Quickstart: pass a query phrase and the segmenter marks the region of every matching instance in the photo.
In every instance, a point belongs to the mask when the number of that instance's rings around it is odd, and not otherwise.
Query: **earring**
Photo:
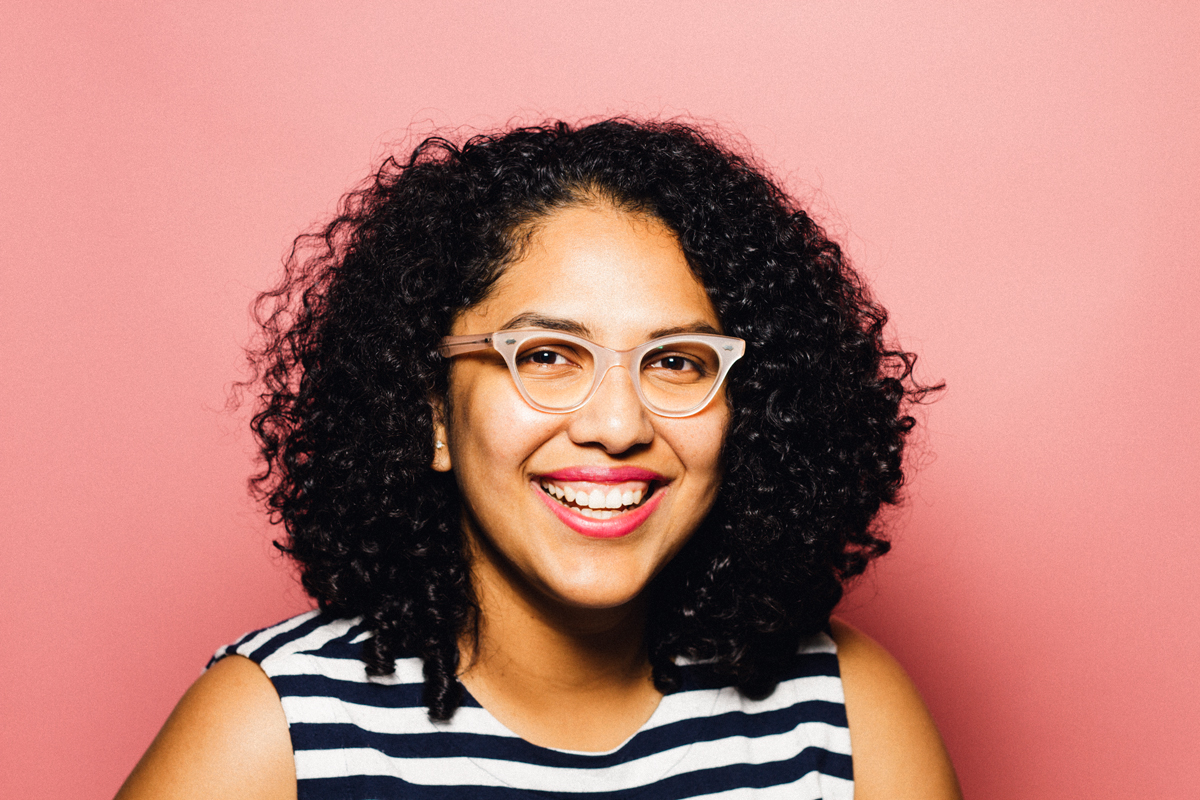
[[[440,450],[441,449],[445,447],[444,443],[440,441],[436,441],[438,442],[435,442],[435,448]]]

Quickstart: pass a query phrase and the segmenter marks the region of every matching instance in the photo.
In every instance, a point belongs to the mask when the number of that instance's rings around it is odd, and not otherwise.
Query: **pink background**
[[[1200,14],[1192,2],[658,2],[522,3],[7,3],[0,13],[0,202],[0,385],[0,797],[110,797],[215,647],[307,606],[243,488],[253,452],[243,413],[224,410],[230,382],[241,376],[249,300],[272,281],[284,248],[411,130],[617,113],[694,116],[737,130],[844,243],[893,313],[895,335],[921,354],[920,375],[950,387],[928,410],[908,506],[895,517],[895,550],[848,600],[845,613],[898,655],[929,700],[970,798],[1193,798],[1200,774],[1199,532],[1197,528],[1200,254]]]

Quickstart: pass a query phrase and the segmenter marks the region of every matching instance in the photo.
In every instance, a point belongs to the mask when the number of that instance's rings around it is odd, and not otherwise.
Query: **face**
[[[690,418],[664,418],[645,410],[624,367],[613,367],[587,405],[565,415],[538,411],[523,401],[500,354],[490,351],[457,357],[452,362],[445,422],[436,432],[447,447],[436,451],[434,468],[454,472],[464,503],[464,529],[471,552],[476,585],[498,586],[575,609],[615,609],[636,599],[654,575],[682,548],[712,505],[721,480],[719,456],[729,417],[723,389],[705,409]],[[485,301],[459,315],[453,334],[478,334],[519,327],[560,327],[615,350],[627,350],[666,332],[719,331],[719,322],[701,284],[691,271],[673,234],[656,220],[598,205],[562,209],[541,220],[522,258],[509,266]],[[584,512],[580,505],[595,505],[598,498],[609,509]]]

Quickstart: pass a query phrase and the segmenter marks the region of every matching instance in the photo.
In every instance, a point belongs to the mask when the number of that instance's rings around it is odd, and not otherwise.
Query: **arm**
[[[831,621],[833,636],[837,644],[853,752],[855,800],[903,800],[907,798],[934,800],[961,800],[962,796],[953,768],[936,727],[918,692],[900,665],[877,643],[847,624],[835,619]]]
[[[229,656],[211,667],[186,693],[117,795],[117,800],[138,800],[142,798],[185,800],[193,798],[236,797],[248,800],[295,800],[296,780],[292,749],[286,719],[273,685],[256,663],[239,656]]]

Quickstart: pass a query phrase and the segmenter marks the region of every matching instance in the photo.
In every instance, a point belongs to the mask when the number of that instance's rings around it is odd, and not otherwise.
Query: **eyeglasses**
[[[677,334],[656,338],[630,350],[620,351],[604,347],[578,336],[545,329],[517,329],[477,335],[447,336],[440,341],[439,353],[446,358],[493,349],[503,357],[522,397],[535,409],[551,413],[567,413],[583,407],[597,391],[608,371],[617,365],[627,369],[639,399],[651,412],[664,417],[684,417],[696,414],[706,407],[717,393],[732,365],[745,354],[745,343],[743,339],[713,334]]]

